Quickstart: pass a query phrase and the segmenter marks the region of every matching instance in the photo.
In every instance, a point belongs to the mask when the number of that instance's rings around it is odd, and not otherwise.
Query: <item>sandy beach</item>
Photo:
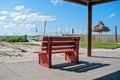
[[[33,53],[40,50],[40,44],[41,46],[40,42],[34,42],[20,43],[22,42],[16,43],[0,42],[0,63],[8,63],[13,62],[28,61],[37,60],[38,58],[37,54],[35,54]],[[120,57],[120,48],[116,49],[103,49],[101,48],[97,49],[99,48],[96,48],[92,49],[93,56],[101,56],[102,53],[102,56],[107,56],[105,57],[109,56]],[[82,48],[80,47],[79,51],[81,59],[82,58],[86,58],[87,56],[87,50],[86,48]],[[56,54],[58,55],[53,55],[54,57],[57,56],[63,56],[63,54]],[[106,54],[103,54],[104,53]]]
[[[36,60],[37,58],[36,59],[37,55],[32,52],[39,51],[40,47],[41,46],[36,45],[38,46],[33,46],[32,44],[26,43],[14,43],[0,42],[0,62],[3,63],[16,62],[23,61]]]
[[[0,63],[9,63],[14,62],[27,61],[38,60],[38,55],[33,52],[36,52],[40,50],[40,47],[41,43],[39,42],[24,42],[26,43],[22,42],[24,43],[20,42],[16,43],[0,42]],[[61,55],[53,55],[53,57],[58,56],[63,56],[63,54],[59,54]]]

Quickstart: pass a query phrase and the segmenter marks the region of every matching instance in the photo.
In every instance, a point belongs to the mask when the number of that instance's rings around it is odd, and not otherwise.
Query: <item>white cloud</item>
[[[0,16],[0,20],[5,20],[6,18],[6,16]]]
[[[109,17],[109,18],[113,18],[116,14],[112,13],[114,14],[110,14]]]
[[[6,11],[0,11],[0,14],[8,14],[8,12]]]
[[[24,14],[21,12],[14,12],[16,11],[10,13],[10,17],[14,17]]]
[[[4,27],[3,26],[3,22],[1,20],[0,22],[0,28]]]
[[[19,30],[21,33],[22,34],[25,32],[29,31],[36,28],[36,26],[40,26],[39,25],[35,23],[41,22],[44,22],[45,20],[48,21],[52,21],[56,20],[56,16],[52,15],[45,15],[40,13],[42,12],[33,12],[29,9],[27,9],[23,6],[25,5],[19,5],[15,7],[14,6],[13,10],[9,11],[4,11],[6,10],[0,11],[0,15],[4,15],[2,16],[0,16],[0,28],[1,26],[5,28],[5,29],[9,29],[14,30],[19,29]],[[23,31],[24,30],[26,31]]]
[[[19,11],[24,9],[24,5],[19,5],[13,8],[17,11]]]
[[[41,15],[38,13],[32,13],[28,15],[27,14],[27,19],[25,20],[30,21],[42,21],[42,22],[46,20],[48,21],[52,21],[57,19],[56,18],[55,16],[51,16]]]
[[[27,22],[25,23],[30,22],[39,22],[37,21],[42,22],[46,20],[47,21],[51,21],[56,20],[56,16],[44,15],[40,14],[40,12],[31,12],[31,10],[29,9],[27,9],[23,6],[25,5],[19,5],[15,7],[15,9],[14,7],[15,11],[12,11],[10,14],[10,18],[11,16],[12,20],[19,22]]]
[[[43,16],[42,14],[41,19],[41,21],[45,20],[48,21],[52,21],[56,20],[56,16]]]
[[[40,12],[34,12],[32,13],[30,9],[27,9],[23,6],[25,5],[19,5],[17,6],[13,9],[17,10],[10,13],[10,17],[15,21],[20,22],[27,22],[25,23],[30,22],[39,22],[37,21],[42,22],[46,20],[47,21],[51,21],[56,20],[56,16],[44,15],[40,14]]]
[[[10,13],[10,17],[11,17],[13,21],[21,22],[22,21],[25,19],[25,14],[24,16],[23,12],[14,12],[16,11]]]
[[[25,21],[26,17],[25,15],[19,15],[14,17],[13,16],[13,20],[18,22]]]
[[[52,4],[56,5],[57,4],[61,2],[63,0],[51,0]]]
[[[56,16],[42,15],[36,12],[37,13],[33,13],[27,14],[29,13],[25,14],[18,12],[14,12],[10,14],[12,15],[10,16],[14,19],[13,20],[18,22],[25,21],[23,22],[27,21],[26,22],[32,21],[33,22],[37,22],[37,21],[41,22],[46,21],[44,20],[51,21],[56,20]]]
[[[11,23],[10,23],[6,25],[5,24],[4,28],[12,28],[17,24]]]
[[[32,29],[36,28],[35,27],[35,25],[29,24],[25,24],[25,28],[29,30]]]
[[[26,13],[28,13],[32,10],[28,9],[24,9],[23,11],[24,15]]]

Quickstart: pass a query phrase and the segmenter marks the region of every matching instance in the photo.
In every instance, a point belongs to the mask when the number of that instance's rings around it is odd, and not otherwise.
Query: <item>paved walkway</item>
[[[0,63],[0,80],[120,80],[120,49],[111,50],[101,49],[93,49],[93,56],[91,57],[86,57],[86,49],[81,48],[80,50],[81,52],[80,57],[79,61],[80,60],[79,64],[68,63],[64,61],[64,57],[63,55],[57,56],[53,56],[53,68],[51,69],[49,69],[39,65],[38,64],[36,60],[32,61],[26,61],[11,63]]]

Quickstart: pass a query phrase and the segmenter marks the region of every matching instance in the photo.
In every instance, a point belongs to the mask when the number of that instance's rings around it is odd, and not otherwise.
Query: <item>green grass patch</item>
[[[101,48],[109,49],[113,49],[120,48],[120,44],[108,43],[104,43],[96,42],[92,42],[92,47]],[[82,46],[87,46],[87,42],[81,41],[80,44]]]
[[[4,38],[0,38],[1,43],[2,41],[9,42],[28,42],[28,41],[25,36],[8,36]]]

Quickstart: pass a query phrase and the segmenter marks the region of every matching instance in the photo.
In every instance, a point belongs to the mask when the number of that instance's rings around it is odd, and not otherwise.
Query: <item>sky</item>
[[[72,32],[73,27],[75,32],[77,34],[87,34],[88,17],[87,10],[88,10],[86,6],[79,5],[67,2],[60,0],[0,0],[0,35],[42,35],[44,34],[44,30],[45,22],[46,20],[45,34],[48,35],[55,35],[66,34],[71,34]],[[115,26],[119,27],[118,28],[118,34],[120,34],[120,0],[117,1],[93,6],[92,26],[93,26],[97,25],[99,21],[102,21],[106,26],[110,28],[110,32],[104,33],[105,34],[114,34],[115,32]],[[95,33],[93,32],[93,34],[97,34]]]

